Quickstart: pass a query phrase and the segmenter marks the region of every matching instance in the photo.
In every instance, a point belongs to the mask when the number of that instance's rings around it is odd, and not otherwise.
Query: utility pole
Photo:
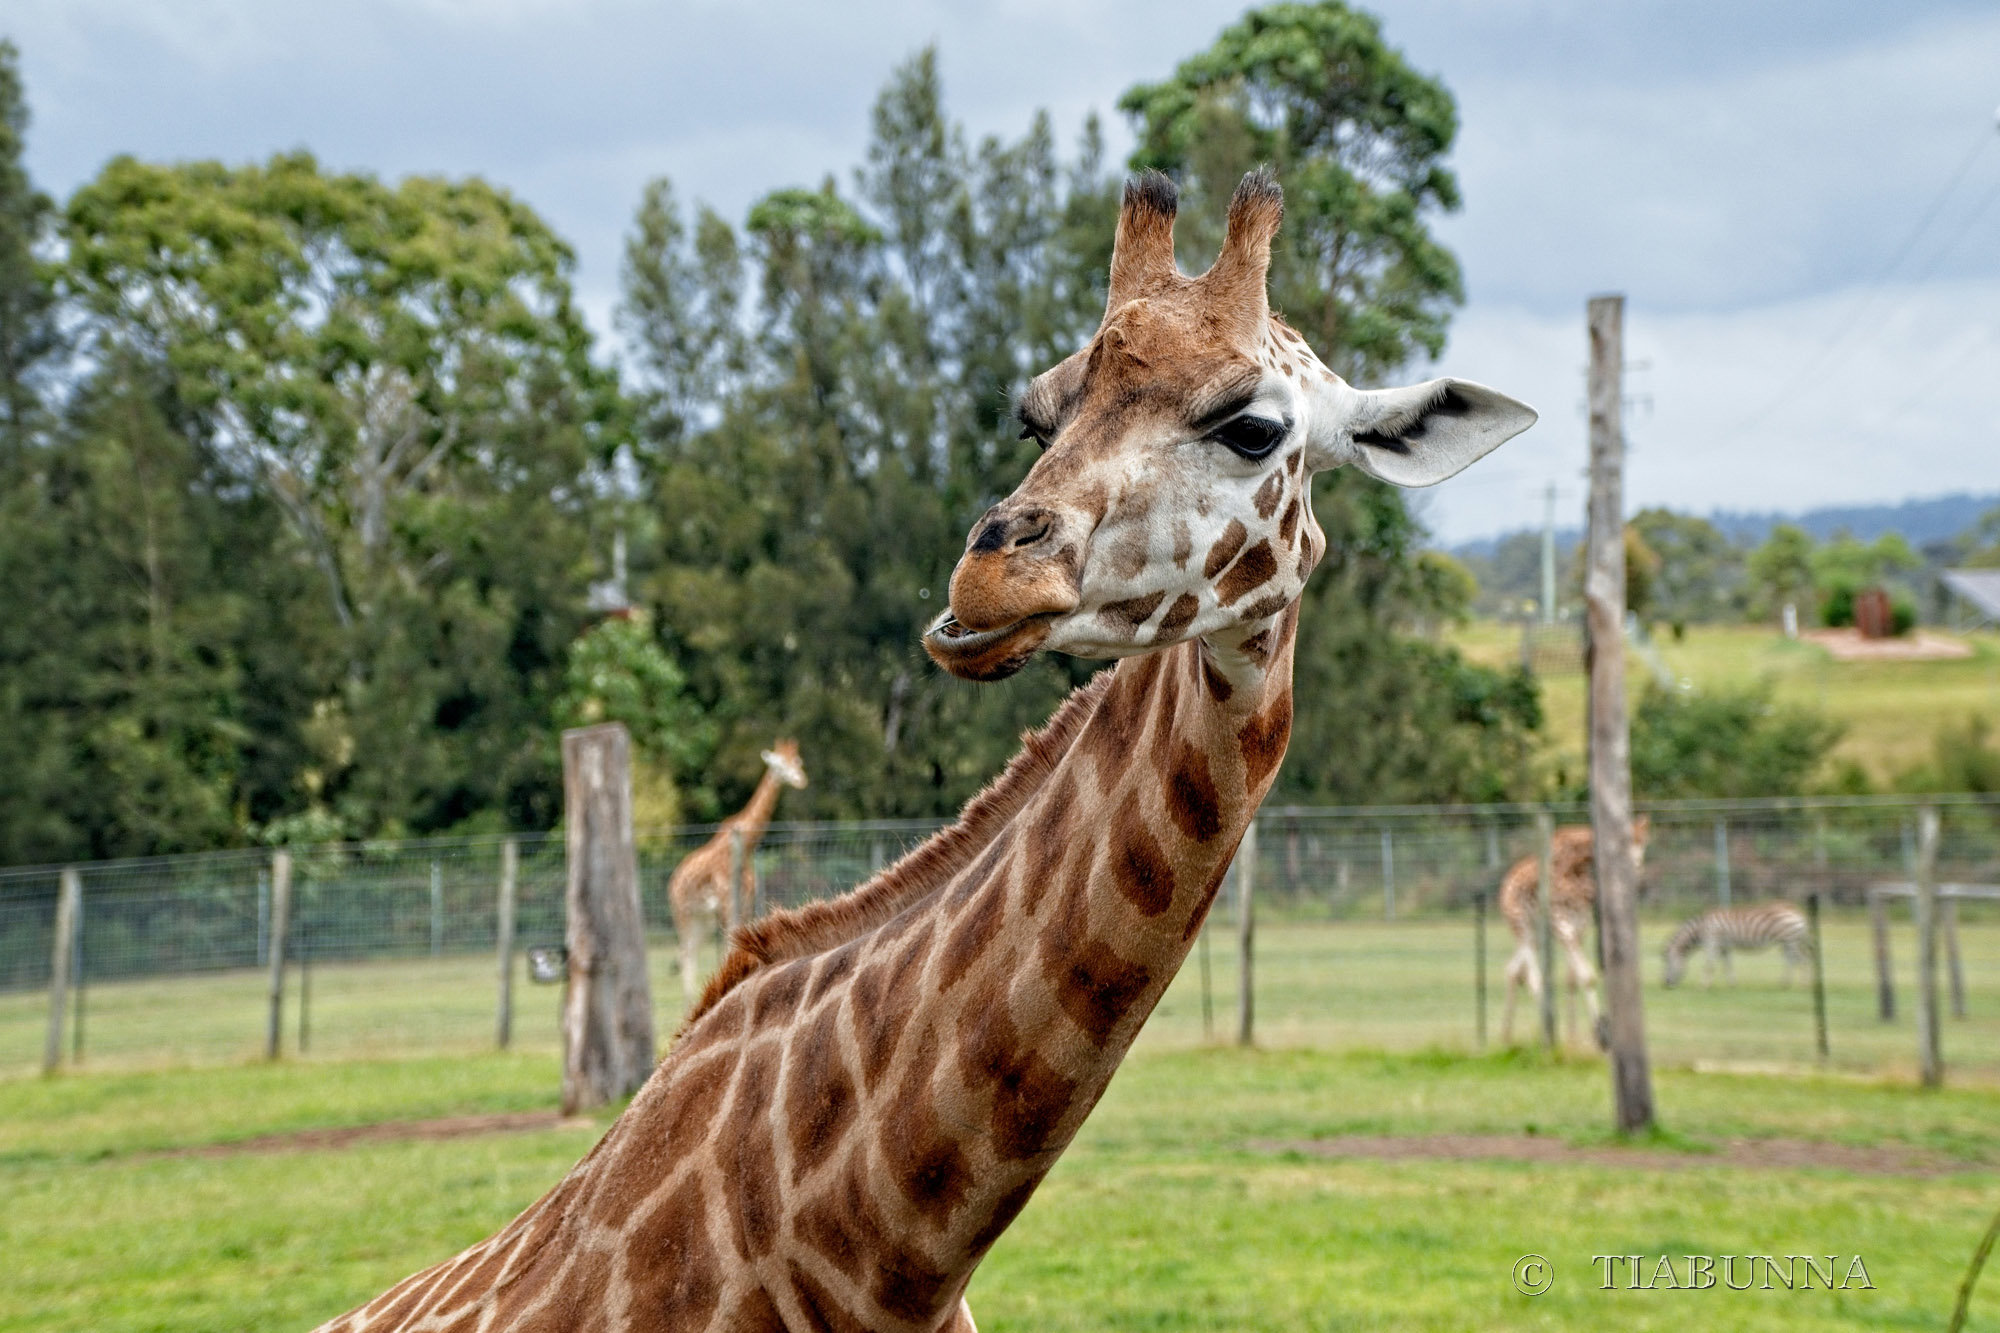
[[[1550,481],[1545,492],[1545,506],[1541,553],[1541,623],[1552,626],[1556,621],[1556,597],[1555,514],[1557,491],[1555,483]]]
[[[1623,295],[1593,296],[1588,303],[1590,488],[1586,606],[1589,658],[1589,784],[1616,1125],[1623,1134],[1651,1128],[1655,1117],[1644,1029],[1636,908],[1637,871],[1633,851],[1628,715],[1624,684],[1625,570],[1623,532],[1622,333]]]

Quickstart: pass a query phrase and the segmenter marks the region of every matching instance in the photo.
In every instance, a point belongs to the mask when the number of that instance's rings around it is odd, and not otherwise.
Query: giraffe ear
[[[1173,230],[1179,195],[1172,180],[1158,171],[1147,170],[1126,180],[1110,268],[1107,314],[1132,300],[1166,290],[1178,277],[1174,254]]]
[[[1539,415],[1528,406],[1483,385],[1456,379],[1440,379],[1405,388],[1355,391],[1351,413],[1342,426],[1345,457],[1332,460],[1350,462],[1372,475],[1402,487],[1430,486],[1451,477],[1535,423]]]

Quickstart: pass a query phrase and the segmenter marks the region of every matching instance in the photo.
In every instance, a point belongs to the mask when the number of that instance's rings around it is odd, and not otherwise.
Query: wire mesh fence
[[[49,1000],[64,869],[0,870],[0,1075],[35,1070],[51,1052],[85,1069],[252,1060],[268,1049],[274,937],[284,960],[277,1046],[284,1055],[323,1058],[474,1051],[494,1045],[504,1002],[514,1045],[556,1050],[558,987],[532,987],[522,955],[563,941],[565,850],[560,834],[519,836],[509,987],[500,985],[502,838],[293,847],[282,915],[271,853],[246,851],[81,865],[65,960],[74,992],[53,1033]],[[1267,809],[1260,813],[1252,878],[1257,917],[1252,968],[1256,1039],[1262,1044],[1411,1049],[1537,1039],[1536,1004],[1522,995],[1510,1026],[1504,966],[1516,943],[1491,901],[1507,867],[1538,852],[1535,806]],[[1893,1074],[1915,1067],[1915,937],[1908,898],[1870,898],[1871,886],[1911,879],[1918,804],[1897,799],[1676,803],[1652,806],[1641,899],[1649,1043],[1660,1061],[1802,1066],[1817,1055],[1810,996],[1801,978],[1787,991],[1775,956],[1736,959],[1733,985],[1661,987],[1658,949],[1678,921],[1710,905],[1820,895],[1830,1056],[1838,1068]],[[756,912],[838,894],[861,882],[939,827],[934,821],[772,825],[754,853]],[[1960,1072],[2000,1076],[2000,901],[1949,900],[1943,971],[1956,999],[1943,1030],[1947,1064]],[[1154,1045],[1233,1039],[1237,1030],[1238,900],[1235,875],[1142,1039]],[[667,883],[678,862],[714,832],[690,827],[640,837],[640,880],[660,1032],[674,1029],[682,1000]],[[2000,885],[2000,799],[1942,798],[1938,882]],[[708,921],[697,926],[701,968],[714,966],[720,930]],[[1878,952],[1885,943],[1895,1008],[1885,1020]],[[1579,1014],[1566,1040],[1587,1050],[1587,1022]],[[1550,810],[1558,824],[1585,822],[1581,807]]]

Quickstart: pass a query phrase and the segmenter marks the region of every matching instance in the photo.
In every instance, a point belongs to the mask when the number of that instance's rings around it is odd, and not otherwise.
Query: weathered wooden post
[[[282,1034],[282,1011],[285,979],[286,949],[290,920],[291,874],[292,866],[289,851],[281,849],[272,854],[271,869],[272,892],[267,1021],[265,1048],[266,1059],[276,1060],[280,1054]]]
[[[1920,811],[1916,853],[1915,900],[1918,936],[1918,1025],[1920,1045],[1920,1077],[1923,1087],[1941,1087],[1943,1072],[1937,984],[1937,895],[1936,872],[1939,836],[1939,819],[1936,807],[1927,805]]]
[[[1732,906],[1731,859],[1728,824],[1726,820],[1716,820],[1714,826],[1714,862],[1718,905],[1725,909]]]
[[[1204,919],[1198,938],[1200,992],[1204,1042],[1212,1041],[1214,1036],[1211,980],[1210,935],[1208,919]]]
[[[563,1010],[564,1063],[561,1110],[570,1115],[630,1094],[642,1086],[654,1063],[654,1034],[631,808],[630,739],[623,725],[612,722],[562,733],[566,837],[567,979]]]
[[[513,962],[518,872],[518,839],[509,836],[502,842],[496,925],[496,950],[498,974],[496,1025],[496,1046],[505,1051],[511,1044]]]
[[[1823,1063],[1830,1058],[1826,1015],[1824,961],[1821,933],[1821,892],[1816,890],[1809,894],[1807,900],[1817,1058]]]
[[[1622,474],[1622,295],[1593,297],[1588,304],[1590,488],[1586,597],[1589,655],[1589,788],[1616,1127],[1627,1133],[1652,1127],[1655,1115],[1645,1037],[1636,906],[1636,868],[1633,852],[1629,723],[1626,703],[1623,630],[1626,608]]]
[[[1474,893],[1475,951],[1475,997],[1477,1049],[1482,1052],[1487,1048],[1487,990],[1486,927],[1488,890],[1482,889]]]
[[[433,958],[441,956],[444,930],[443,881],[441,862],[433,858],[429,866],[430,912],[430,953]]]
[[[729,860],[727,900],[723,909],[723,938],[720,949],[726,954],[730,938],[741,923],[740,903],[739,898],[745,870],[744,839],[740,830],[732,829],[729,835]]]
[[[1254,894],[1257,830],[1254,815],[1238,848],[1234,861],[1238,895],[1238,952],[1239,1012],[1238,1045],[1249,1046],[1253,1041]]]
[[[1382,872],[1385,921],[1394,921],[1396,917],[1396,893],[1393,836],[1389,826],[1384,825],[1380,832],[1380,849]]]
[[[1542,810],[1536,814],[1538,853],[1537,912],[1537,947],[1541,981],[1539,1005],[1544,1050],[1554,1051],[1557,1043],[1552,916],[1552,875],[1553,819],[1548,811]]]
[[[1867,890],[1876,978],[1879,1022],[1892,1023],[1897,1013],[1891,962],[1890,943],[1887,916],[1886,896],[1877,885]]]
[[[62,869],[59,878],[59,890],[52,942],[48,1021],[42,1068],[45,1074],[53,1074],[59,1069],[62,1061],[64,1026],[68,1006],[76,928],[81,911],[81,884],[79,872],[74,867]]]
[[[1957,897],[1951,893],[1940,891],[1938,906],[1946,953],[1948,987],[1952,1016],[1958,1020],[1966,1017],[1964,978],[1957,926]],[[81,993],[79,999],[78,1020],[81,1024]],[[79,974],[83,965],[79,962]]]

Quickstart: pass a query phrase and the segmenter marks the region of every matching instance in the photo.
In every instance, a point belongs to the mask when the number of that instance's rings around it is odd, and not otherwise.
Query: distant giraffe
[[[1742,907],[1713,908],[1685,922],[1664,945],[1664,985],[1671,989],[1683,979],[1688,955],[1699,946],[1704,956],[1706,984],[1713,987],[1718,960],[1726,979],[1733,985],[1732,952],[1777,946],[1783,951],[1783,985],[1791,986],[1793,968],[1803,962],[1810,952],[1807,922],[1802,912],[1789,901],[1776,900]]]
[[[687,1007],[693,1006],[697,993],[697,939],[712,921],[726,928],[745,922],[752,903],[754,884],[753,854],[771,819],[782,785],[802,790],[808,783],[796,740],[781,739],[761,756],[767,768],[745,808],[722,823],[710,840],[683,859],[669,881],[669,898],[679,944],[680,972]],[[729,883],[731,856],[741,854],[738,883],[732,911]],[[732,849],[732,835],[740,835],[740,849]]]
[[[1310,507],[1313,473],[1350,463],[1397,485],[1427,485],[1451,476],[1534,422],[1534,411],[1486,387],[1449,378],[1406,389],[1354,390],[1268,309],[1265,279],[1282,200],[1274,179],[1255,172],[1235,192],[1220,258],[1200,279],[1174,268],[1172,181],[1151,172],[1127,185],[1112,258],[1106,319],[1087,347],[1030,382],[1018,413],[1044,451],[1015,492],[977,520],[951,579],[949,606],[923,636],[930,657],[959,679],[992,681],[1017,673],[1039,649],[1123,660],[1078,689],[954,824],[845,897],[773,914],[744,928],[666,1057],[605,1137],[564,1180],[501,1231],[326,1326],[327,1333],[553,1333],[597,1329],[972,1333],[964,1295],[977,1267],[1076,1135],[1190,950],[1246,828],[1278,772],[1291,732],[1293,656],[1303,585],[1327,547]]]
[[[1552,839],[1550,880],[1551,936],[1566,958],[1569,998],[1567,1028],[1573,1035],[1577,1026],[1576,999],[1581,990],[1593,1033],[1598,1025],[1597,973],[1582,944],[1592,918],[1595,896],[1594,843],[1589,825],[1557,827]],[[1540,997],[1542,983],[1538,937],[1539,852],[1520,858],[1506,873],[1499,890],[1499,909],[1517,944],[1505,970],[1507,989],[1501,1032],[1503,1044],[1509,1040],[1518,991],[1524,984],[1532,996]],[[1642,865],[1651,824],[1648,815],[1636,818],[1633,829],[1635,867]]]

